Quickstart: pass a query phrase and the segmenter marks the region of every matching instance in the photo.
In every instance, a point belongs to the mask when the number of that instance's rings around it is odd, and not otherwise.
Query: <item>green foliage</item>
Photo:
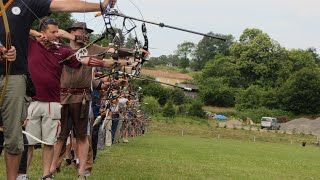
[[[293,114],[287,111],[282,110],[278,109],[269,109],[264,107],[260,107],[256,109],[247,109],[243,111],[239,111],[235,116],[238,118],[243,119],[251,118],[253,122],[258,123],[260,123],[261,118],[264,117],[272,117],[289,116],[293,117]]]
[[[257,107],[264,107],[268,108],[273,109],[279,108],[279,103],[278,94],[276,90],[271,88],[266,90],[259,86],[255,85],[250,85],[247,89],[239,91],[236,96],[236,109],[241,111],[247,109],[253,109]]]
[[[200,70],[203,68],[207,61],[211,60],[209,59],[214,59],[217,54],[222,54],[227,56],[230,54],[229,49],[235,38],[231,35],[227,35],[215,34],[210,32],[209,34],[212,35],[223,37],[227,39],[226,41],[223,41],[207,37],[204,37],[198,44],[195,50],[194,54],[194,58],[192,61],[192,65],[191,67],[195,70]]]
[[[174,54],[175,55],[162,55],[158,57],[153,57],[149,60],[152,61],[153,61],[155,65],[161,65],[166,66],[168,64],[172,64],[173,66],[177,66],[179,65],[179,61],[180,59],[178,55]]]
[[[189,66],[190,62],[189,58],[194,50],[195,48],[195,44],[191,42],[185,42],[183,43],[178,45],[177,49],[175,53],[179,56],[180,60],[179,61],[179,67],[184,68],[190,67]]]
[[[235,89],[230,87],[225,83],[225,79],[221,78],[207,78],[201,82],[199,87],[200,91],[200,96],[203,102],[207,105],[219,106],[226,107],[230,107],[234,106],[235,101],[234,100],[235,93],[236,91]]]
[[[234,57],[226,56],[220,54],[215,57],[215,59],[208,61],[203,69],[202,68],[201,75],[201,80],[205,82],[207,78],[214,77],[219,78],[223,78],[225,84],[226,84],[231,87],[242,87],[241,80],[241,75],[237,65],[233,62],[236,61],[232,58]]]
[[[312,68],[316,66],[316,60],[312,52],[309,51],[311,50],[305,50],[297,49],[299,50],[294,49],[289,51],[288,52],[288,58],[291,63],[292,67],[292,71],[294,72],[298,71],[303,68]]]
[[[164,108],[163,109],[163,116],[165,117],[174,118],[176,114],[175,109],[173,105],[173,104],[172,100],[169,100],[166,104]]]
[[[189,73],[190,72],[186,69],[182,69],[180,72],[180,73],[185,74]]]
[[[244,87],[247,87],[253,84],[260,85],[264,87],[275,87],[280,85],[283,81],[278,81],[280,77],[285,78],[284,76],[289,74],[287,67],[288,63],[286,60],[286,56],[285,49],[281,47],[278,43],[271,39],[269,36],[258,29],[246,29],[240,37],[239,42],[234,43],[230,48],[231,54],[235,57],[236,63],[240,71]]]
[[[188,58],[181,58],[178,63],[178,66],[185,69],[186,68],[190,66],[190,62]]]
[[[156,98],[152,96],[144,96],[142,101],[142,105],[143,109],[147,114],[154,115],[160,112],[161,112],[161,107]]]
[[[103,40],[98,42],[97,45],[105,47],[108,47],[109,46],[109,42],[107,38],[103,39]],[[91,41],[93,41],[101,37],[101,34],[92,34],[90,35]]]
[[[314,58],[317,64],[318,63],[319,65],[320,61],[320,57],[318,53],[317,52],[316,48],[315,48],[311,47],[313,48],[308,48],[307,51],[311,53]]]
[[[125,41],[124,47],[129,48],[135,48],[136,42],[135,36],[134,38],[131,33],[130,33]]]
[[[187,108],[186,104],[182,104],[178,106],[177,109],[177,114],[180,115],[185,116],[187,112]]]
[[[315,114],[320,113],[320,73],[319,69],[311,68],[304,68],[292,75],[282,87],[281,87],[279,92],[281,101],[282,109],[290,111],[296,114]]]
[[[75,21],[72,17],[71,13],[63,12],[52,12],[50,15],[50,17],[54,19],[55,21],[59,23],[59,28],[62,29],[66,29],[72,26],[72,25]],[[32,29],[37,30],[38,30],[39,26],[39,20],[35,20],[32,25]]]
[[[171,100],[172,98],[173,103],[177,105],[181,105],[185,103],[186,102],[186,98],[185,95],[181,89],[175,88],[171,90],[170,95]]]
[[[159,84],[152,82],[142,81],[141,84],[143,96],[152,96],[156,98],[161,106],[164,106],[169,98],[170,96],[170,89],[166,88]]]
[[[206,116],[205,113],[202,108],[203,104],[199,101],[193,101],[191,104],[191,105],[188,110],[188,115],[191,116],[203,118]]]
[[[154,67],[156,67],[154,62],[152,61],[147,61],[149,62],[145,62],[143,65],[143,68],[154,69],[156,68]]]

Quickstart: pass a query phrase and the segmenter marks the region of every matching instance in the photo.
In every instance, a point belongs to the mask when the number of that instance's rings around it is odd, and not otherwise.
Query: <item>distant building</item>
[[[194,99],[198,97],[198,93],[199,89],[198,86],[191,84],[178,84],[178,86],[184,88],[189,88],[193,90],[189,91],[184,91],[184,94],[189,97],[194,98]]]
[[[166,64],[167,67],[173,67],[173,64],[171,63]]]

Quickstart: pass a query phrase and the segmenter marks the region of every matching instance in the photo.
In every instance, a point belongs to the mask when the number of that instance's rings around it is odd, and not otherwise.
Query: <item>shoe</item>
[[[72,160],[70,159],[65,159],[65,166],[69,166],[72,162]]]
[[[49,174],[38,179],[41,180],[53,180],[54,176],[54,174],[52,173]]]
[[[67,167],[73,169],[77,169],[77,164],[73,162],[69,165],[65,167]]]
[[[29,180],[29,177],[25,174],[21,174],[17,176],[16,180]]]
[[[125,143],[126,143],[130,142],[126,139],[123,139],[124,144]]]
[[[85,170],[84,175],[85,177],[89,177],[91,175],[91,171],[89,170]]]
[[[81,176],[79,174],[77,180],[86,180],[86,176]]]

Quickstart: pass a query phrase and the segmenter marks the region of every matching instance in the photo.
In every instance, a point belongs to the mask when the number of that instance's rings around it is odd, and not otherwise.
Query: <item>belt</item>
[[[61,88],[61,91],[60,91],[62,95],[72,94],[75,95],[87,94],[91,93],[91,89],[89,88]]]

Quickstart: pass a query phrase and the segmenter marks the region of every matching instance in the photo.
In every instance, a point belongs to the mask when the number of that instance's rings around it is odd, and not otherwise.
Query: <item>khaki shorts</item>
[[[8,153],[13,154],[20,154],[23,150],[23,139],[21,123],[25,120],[27,113],[27,107],[26,86],[25,75],[10,75],[8,83],[4,100],[2,106],[0,106],[0,119],[3,123],[4,137],[5,145],[4,143],[4,148]],[[4,81],[6,76],[0,75],[0,94],[2,93]]]
[[[48,102],[32,101],[28,109],[28,114],[26,128],[26,132],[27,132],[39,139],[49,144],[55,145],[53,144],[57,141],[57,137],[60,131],[61,108],[61,107],[60,103],[54,102]],[[28,138],[29,145],[36,145],[34,144],[40,143],[34,139],[30,137],[26,137]]]

